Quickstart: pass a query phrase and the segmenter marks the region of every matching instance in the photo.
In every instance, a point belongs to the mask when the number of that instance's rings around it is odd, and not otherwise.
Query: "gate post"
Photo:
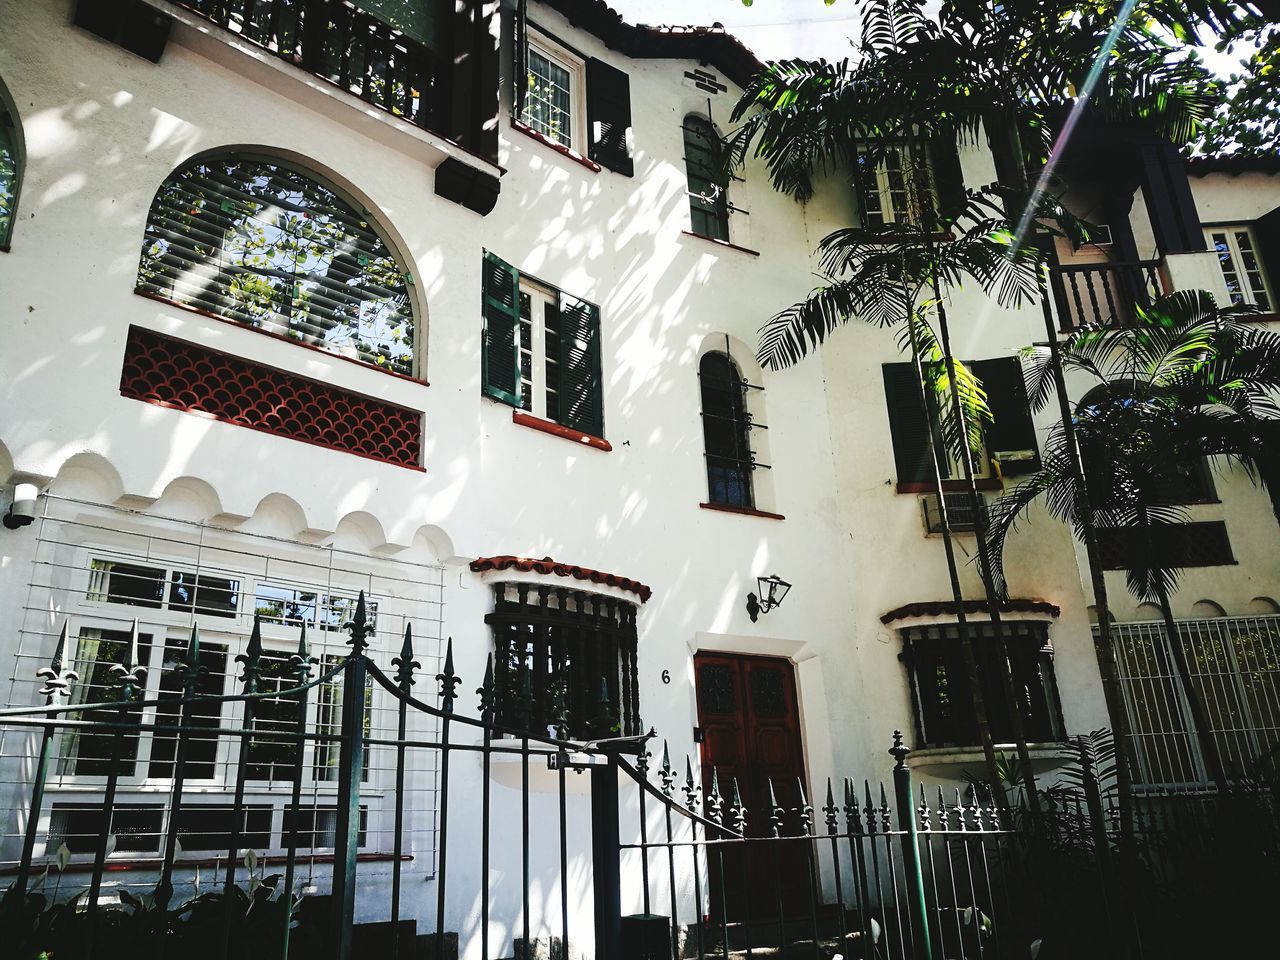
[[[910,770],[904,764],[910,750],[904,746],[901,730],[894,730],[894,746],[888,751],[895,760],[893,775],[895,789],[898,824],[901,834],[903,864],[906,872],[907,897],[917,949],[915,955],[920,960],[934,960],[928,921],[922,865],[918,843],[914,801]]]
[[[360,591],[352,621],[345,626],[351,632],[351,651],[346,659],[342,673],[341,729],[335,846],[332,886],[335,932],[333,947],[337,960],[351,960],[352,950],[358,845],[360,821],[360,792],[364,755],[364,727],[367,638],[373,633],[373,625],[368,622],[364,592]]]
[[[618,768],[616,757],[609,755],[607,764],[591,766],[592,852],[596,948],[595,955],[600,960],[621,960],[621,901]],[[565,959],[569,956],[566,943]]]

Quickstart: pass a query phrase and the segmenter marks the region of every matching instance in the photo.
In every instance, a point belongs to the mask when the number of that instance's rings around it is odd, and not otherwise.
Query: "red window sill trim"
[[[758,251],[735,244],[731,242],[711,237],[686,230],[681,231],[683,235],[696,238],[700,240],[720,246],[739,251],[754,257],[761,256]]]
[[[544,135],[520,121],[512,119],[511,126],[516,130],[528,136],[558,153],[596,173],[601,172],[602,168],[599,164],[574,150]]]
[[[574,442],[607,452],[613,451],[612,445],[609,441],[517,410],[513,412],[513,422],[543,432],[570,440]]]
[[[352,456],[404,469],[425,473],[425,467],[340,448],[306,438],[277,432],[251,424],[244,423],[200,410],[190,409],[161,400],[138,398],[141,402],[249,430],[288,441],[304,443],[321,449]]]
[[[270,331],[259,329],[201,308],[186,304],[140,289],[135,289],[135,294],[144,298],[193,313],[244,330],[316,352],[328,358],[333,358],[357,365],[363,369],[404,380],[424,386],[429,386],[428,381],[379,366]]]
[[[900,494],[917,494],[934,492],[934,484],[930,482],[899,482],[896,487],[896,492]],[[1003,489],[1003,483],[997,478],[977,478],[974,483],[979,491],[999,491]],[[969,488],[964,480],[942,480],[942,486],[943,492],[965,492]]]
[[[107,872],[142,870],[154,870],[160,868],[164,862],[159,858],[140,858],[130,860],[108,861],[105,866]],[[224,858],[190,859],[174,860],[174,866],[178,868],[216,868],[226,862]],[[357,853],[357,861],[366,863],[385,862],[395,862],[396,856],[390,852]],[[334,862],[335,854],[317,854],[308,856],[300,853],[297,857],[297,863],[325,864]],[[93,869],[92,861],[78,861],[67,864],[64,872],[87,872]],[[259,857],[257,863],[268,866],[287,863],[287,856],[282,854]],[[0,869],[0,875],[15,875],[19,869],[17,865]],[[414,855],[400,854],[400,862],[410,862],[414,860]]]
[[[776,520],[785,520],[785,515],[744,507],[705,502],[699,504],[700,508],[710,510]]]
[[[1262,313],[1251,315],[1245,315],[1239,318],[1247,322],[1255,322],[1259,323],[1274,322],[1280,321],[1280,313],[1274,312]],[[0,250],[7,249],[0,246]]]

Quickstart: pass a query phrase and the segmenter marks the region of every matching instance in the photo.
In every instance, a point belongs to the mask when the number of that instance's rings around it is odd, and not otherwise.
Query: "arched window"
[[[22,173],[19,130],[17,113],[2,84],[0,84],[0,248],[7,247],[11,236]]]
[[[273,160],[228,154],[190,162],[170,176],[158,191],[149,213],[137,283],[138,292],[192,307],[403,374],[414,374],[415,323],[410,294],[411,275],[393,254],[365,211],[310,175]]]
[[[726,191],[722,186],[717,157],[720,139],[713,126],[707,118],[692,113],[684,119],[684,146],[691,214],[691,231],[705,237],[729,241],[729,209]]]
[[[708,352],[701,358],[699,370],[709,503],[753,509],[752,475],[754,464],[750,444],[751,421],[747,411],[744,381],[734,361],[724,353]]]

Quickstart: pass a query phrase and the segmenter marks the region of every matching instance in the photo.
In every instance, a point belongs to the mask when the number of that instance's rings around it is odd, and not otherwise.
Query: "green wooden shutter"
[[[961,214],[967,202],[960,160],[954,139],[948,140],[936,139],[929,142],[928,153],[933,173],[939,215],[946,226]]]
[[[930,428],[918,377],[912,363],[892,363],[883,365],[884,385],[898,484],[932,482],[932,460],[930,452]],[[944,478],[950,475],[945,460],[941,464]]]
[[[1280,304],[1273,302],[1280,299],[1280,206],[1256,220],[1252,225],[1254,236],[1257,242],[1257,253],[1260,258],[1274,298],[1269,307],[1269,312],[1280,313]]]
[[[490,253],[485,253],[483,265],[482,300],[484,331],[482,346],[482,390],[485,395],[517,407],[521,405],[518,334],[520,321],[518,288],[519,274],[515,268]]]
[[[603,166],[627,176],[635,175],[631,151],[631,137],[632,123],[628,74],[598,59],[589,59],[586,63],[587,115],[589,128],[588,141],[588,156]]]
[[[974,361],[970,364],[972,371],[981,381],[986,390],[993,421],[988,427],[986,437],[988,452],[993,459],[1000,459],[1002,472],[1006,477],[1036,473],[1041,465],[1035,427],[1026,392],[1021,362],[1017,357],[1004,357],[990,360]],[[1004,459],[1000,454],[1030,452],[1031,456],[1025,459]]]
[[[524,119],[525,97],[529,84],[527,11],[525,0],[517,0],[512,15],[513,58],[512,91],[512,116],[520,120]]]
[[[590,435],[603,438],[603,414],[599,307],[558,291],[559,329],[559,422],[563,425]]]

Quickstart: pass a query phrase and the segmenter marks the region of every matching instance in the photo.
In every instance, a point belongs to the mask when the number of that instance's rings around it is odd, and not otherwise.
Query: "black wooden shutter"
[[[987,429],[986,440],[989,456],[1001,460],[1001,471],[1006,477],[1038,472],[1041,464],[1035,428],[1026,392],[1021,363],[1017,357],[1005,357],[989,360],[970,362],[971,369],[984,386],[993,418]],[[1029,451],[1034,455],[1027,459],[1002,459],[998,454]]]
[[[1255,221],[1252,225],[1254,236],[1257,242],[1257,253],[1261,259],[1265,274],[1270,283],[1270,288],[1276,298],[1280,300],[1280,206]],[[1270,305],[1270,312],[1280,313],[1280,305],[1273,301]]]
[[[628,74],[594,58],[586,61],[587,114],[589,129],[588,156],[605,167],[627,176],[634,176],[634,166],[631,153],[631,129],[632,125]]]
[[[934,139],[928,144],[928,154],[932,169],[937,199],[938,214],[946,226],[962,213],[967,203],[960,160],[954,139]]]
[[[519,318],[518,270],[490,253],[486,253],[482,267],[483,277],[482,305],[484,322],[484,333],[482,347],[482,390],[485,395],[517,407],[521,406],[518,336]]]
[[[558,298],[559,320],[559,386],[560,424],[603,439],[603,417],[599,307],[559,291]]]
[[[523,120],[525,99],[529,83],[527,14],[525,0],[517,0],[512,15],[513,70],[512,85],[512,116],[518,120]]]
[[[884,385],[898,484],[932,482],[932,460],[930,450],[930,428],[918,377],[912,363],[893,363],[883,365]],[[941,464],[944,478],[950,475],[944,460]]]

